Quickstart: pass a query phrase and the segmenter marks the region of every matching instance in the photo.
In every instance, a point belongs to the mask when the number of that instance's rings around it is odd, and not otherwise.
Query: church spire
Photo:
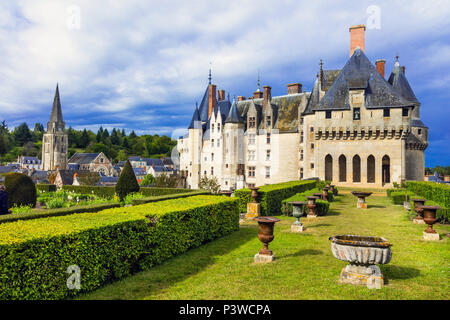
[[[54,99],[51,116],[50,121],[51,122],[63,122],[62,112],[61,107],[59,91],[59,87],[57,83]]]

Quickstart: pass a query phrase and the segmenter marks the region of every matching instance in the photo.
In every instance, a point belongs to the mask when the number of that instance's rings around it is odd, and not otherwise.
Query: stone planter
[[[250,187],[252,200],[253,203],[257,203],[257,199],[259,187]]]
[[[231,196],[233,193],[233,191],[226,190],[222,190],[221,189],[220,194],[225,195],[229,197],[231,197]]]
[[[328,192],[329,188],[325,187],[324,187],[322,191],[322,200],[328,201]]]
[[[265,262],[269,262],[274,261],[275,257],[272,251],[268,247],[269,243],[274,240],[274,236],[273,232],[275,223],[280,221],[280,219],[273,217],[261,216],[253,219],[258,222],[258,239],[263,243],[264,247],[255,255],[254,259],[256,263]]]
[[[246,218],[253,218],[259,216],[260,212],[260,205],[261,204],[257,203],[258,192],[259,188],[257,187],[250,187],[251,192],[252,202],[248,203],[247,205],[247,209]]]
[[[317,209],[316,200],[317,199],[319,198],[315,196],[309,196],[307,197],[308,201],[307,206],[308,210],[307,217],[310,218],[316,218],[317,216],[317,214],[316,207]]]
[[[375,264],[386,264],[390,262],[392,255],[390,247],[393,246],[387,240],[381,237],[368,237],[353,235],[337,235],[328,239],[331,241],[331,249],[334,257],[341,260],[350,262],[342,271],[340,277],[340,282],[355,285],[365,285],[372,290],[374,288],[379,289],[384,285],[384,279],[379,267]]]
[[[303,224],[301,223],[299,219],[303,214],[303,208],[306,203],[307,202],[301,201],[292,201],[294,202],[289,202],[293,207],[293,215],[296,219],[296,220],[291,226],[291,232],[303,232],[304,230]]]
[[[440,240],[439,234],[433,229],[433,225],[436,221],[436,211],[442,208],[439,206],[429,206],[423,205],[419,207],[421,207],[423,211],[424,221],[428,226],[426,230],[424,231],[423,236],[424,240],[432,241],[436,241]]]
[[[372,192],[368,192],[352,191],[351,193],[358,198],[357,204],[357,208],[367,209],[367,204],[364,199],[372,194]]]
[[[414,211],[415,211],[417,215],[416,216],[413,220],[414,223],[421,224],[425,224],[425,223],[423,219],[423,208],[420,206],[423,206],[426,201],[426,199],[414,199],[410,200],[413,201],[414,205]]]

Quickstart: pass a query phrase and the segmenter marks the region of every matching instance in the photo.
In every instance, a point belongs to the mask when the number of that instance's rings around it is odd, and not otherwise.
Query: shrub
[[[50,209],[60,208],[64,207],[64,206],[66,202],[64,199],[60,198],[52,198],[50,199],[49,199],[45,202],[47,207]]]
[[[140,187],[137,181],[132,167],[128,159],[127,161],[115,187],[115,190],[122,202],[124,198],[125,198],[127,194],[135,192],[139,192]]]
[[[138,271],[147,269],[187,250],[239,229],[239,213],[237,203],[233,198],[218,196],[195,196],[187,198],[156,202],[134,207],[110,209],[95,213],[85,213],[61,217],[54,217],[28,221],[21,221],[0,225],[0,299],[59,299],[93,290],[109,282],[129,275]],[[66,285],[68,277],[67,267],[75,264],[82,270],[81,281],[81,290],[69,290]]]
[[[14,206],[11,208],[12,214],[17,214],[30,213],[32,209],[32,207],[30,206]]]
[[[267,185],[260,187],[257,200],[261,205],[261,215],[280,215],[281,201],[297,193],[300,193],[315,187],[317,182],[313,180],[302,180],[300,181],[293,181],[279,184]],[[246,212],[248,203],[252,201],[250,189],[246,188],[247,189],[241,189],[235,190],[234,194],[239,200],[239,207],[241,212]]]
[[[313,189],[302,193],[299,193],[282,201],[281,211],[286,215],[292,215],[293,210],[292,205],[288,202],[295,201],[307,201],[307,197],[313,195],[311,194],[316,193],[320,191],[317,189]],[[317,209],[316,207],[317,214],[320,216],[325,215],[329,212],[329,208],[330,202],[318,199],[316,201]],[[303,212],[306,213],[306,206],[303,206]],[[332,194],[331,190],[330,192],[329,190],[329,197],[331,192],[331,194]]]
[[[9,173],[5,175],[5,185],[8,196],[8,207],[19,206],[28,206],[35,207],[37,195],[36,194],[36,187],[31,178],[24,174],[20,173]]]
[[[404,201],[409,201],[414,197],[414,193],[409,191],[405,191],[407,190],[403,191],[399,191],[391,192],[390,195],[392,202],[397,205],[403,205]],[[406,194],[406,200],[405,197],[405,192]]]
[[[124,204],[127,205],[132,205],[133,200],[137,199],[141,199],[145,197],[145,196],[140,193],[128,193],[124,199]]]
[[[52,184],[37,184],[36,187],[37,190],[41,192],[56,192],[56,189],[57,191],[56,185]]]
[[[148,203],[165,200],[189,197],[196,195],[205,195],[210,193],[207,191],[195,191],[193,192],[180,193],[157,196],[148,197],[135,199],[132,200],[132,205],[136,205]]]
[[[141,187],[145,186],[149,186],[155,183],[155,179],[153,175],[151,174],[147,174],[142,180],[140,184]]]
[[[43,218],[48,217],[69,215],[79,213],[83,213],[96,212],[111,208],[120,207],[120,204],[116,203],[105,203],[101,204],[93,204],[85,206],[80,206],[65,208],[50,209],[48,210],[36,212],[22,213],[6,215],[0,215],[0,224],[7,222],[12,222],[20,220],[26,220]]]
[[[446,208],[450,208],[450,185],[443,184],[439,184],[434,182],[414,181],[407,181],[407,189],[412,192],[428,200],[431,200]]]

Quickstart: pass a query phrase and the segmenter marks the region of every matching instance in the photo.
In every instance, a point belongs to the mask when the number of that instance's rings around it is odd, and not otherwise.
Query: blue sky
[[[134,129],[138,134],[155,133],[178,137],[188,125],[197,101],[201,99],[208,82],[208,71],[211,61],[214,84],[232,95],[250,96],[256,88],[257,74],[260,69],[262,85],[272,85],[272,95],[286,94],[288,83],[301,82],[306,90],[311,90],[320,60],[324,59],[324,69],[341,69],[349,57],[349,26],[357,24],[371,25],[366,32],[365,53],[373,61],[380,58],[386,59],[386,75],[390,73],[398,53],[401,65],[406,65],[406,75],[420,102],[422,120],[430,129],[430,144],[426,152],[426,166],[450,165],[449,99],[450,95],[450,1],[307,1],[289,0],[267,1],[158,1],[130,0],[126,1],[50,0],[7,0],[0,3],[0,119],[5,119],[11,128],[25,121],[31,126],[36,122],[46,123],[50,115],[55,86],[59,82],[64,117],[67,125],[78,129],[87,128],[96,131],[98,127]]]

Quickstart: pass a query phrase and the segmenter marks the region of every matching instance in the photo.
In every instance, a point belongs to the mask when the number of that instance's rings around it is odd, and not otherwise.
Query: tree
[[[29,141],[30,142],[25,143],[23,147],[23,155],[26,156],[37,156],[39,152],[39,150],[35,145],[33,142]]]
[[[120,145],[120,138],[115,128],[113,128],[110,138],[112,144],[115,145]]]
[[[14,137],[19,146],[23,146],[26,142],[28,142],[32,140],[32,136],[28,126],[26,123],[23,123],[16,128],[15,127],[14,133]]]
[[[102,141],[103,133],[103,129],[101,125],[99,129],[100,130],[98,130],[96,138],[97,142],[101,142]]]
[[[220,185],[216,177],[209,178],[205,175],[200,179],[199,186],[200,189],[209,191],[214,194],[218,194],[220,190]]]
[[[2,134],[1,136],[0,134],[0,155],[2,155],[6,154],[7,151],[6,146],[5,139]]]
[[[34,183],[31,178],[24,174],[20,173],[9,173],[5,175],[5,185],[8,196],[8,206],[11,207],[15,205],[18,206],[28,206],[35,207],[36,201],[36,188]]]
[[[124,137],[123,141],[122,142],[122,148],[127,149],[125,150],[129,150],[129,146],[127,137]]]
[[[140,186],[149,186],[155,183],[155,179],[153,175],[151,174],[147,174],[143,179],[140,184]]]
[[[86,129],[84,129],[81,135],[79,142],[79,146],[82,148],[86,148],[89,144],[90,141],[89,136]]]
[[[115,187],[115,190],[121,201],[130,193],[137,192],[141,189],[140,188],[135,175],[132,167],[129,161],[128,159],[122,171],[117,183]]]

